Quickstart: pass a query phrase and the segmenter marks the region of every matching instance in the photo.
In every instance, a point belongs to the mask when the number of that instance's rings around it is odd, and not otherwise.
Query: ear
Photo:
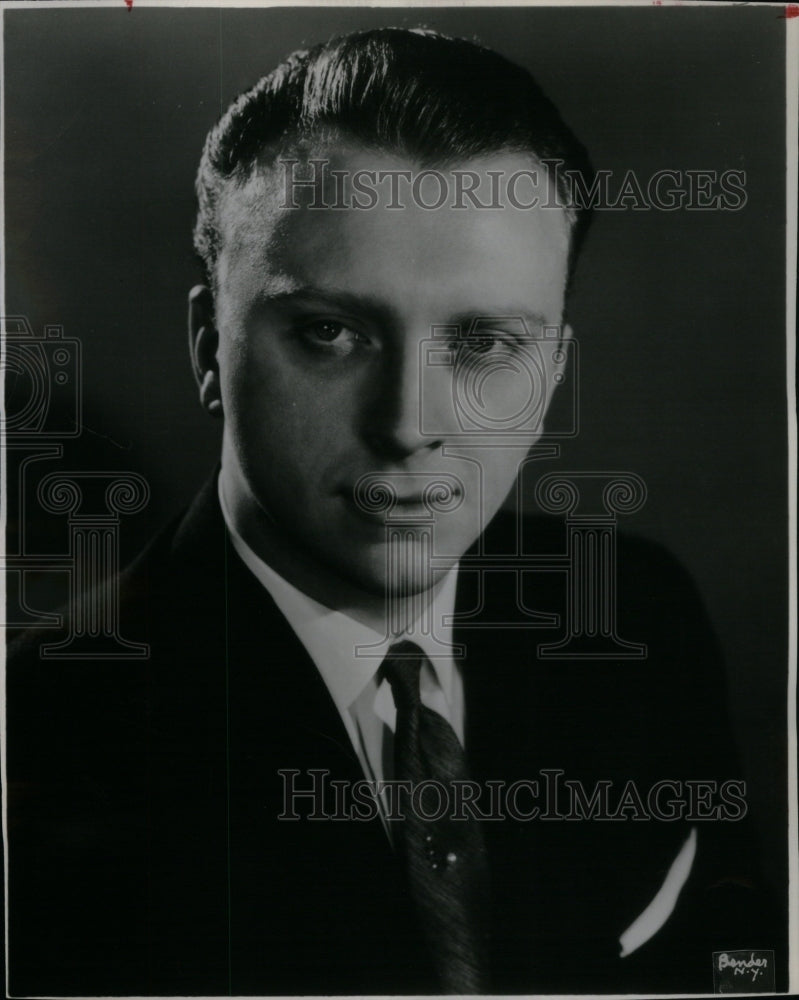
[[[221,392],[217,354],[219,337],[214,322],[213,296],[208,286],[198,285],[191,289],[188,299],[188,313],[189,345],[193,371],[199,390],[201,405],[213,416],[222,416]]]

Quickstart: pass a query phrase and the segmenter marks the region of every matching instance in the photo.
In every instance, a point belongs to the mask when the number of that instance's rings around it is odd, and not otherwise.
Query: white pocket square
[[[695,858],[697,838],[696,828],[693,827],[676,858],[672,864],[660,889],[647,907],[619,938],[621,948],[620,957],[624,958],[630,955],[652,937],[665,923],[673,911],[680,893],[688,878]]]

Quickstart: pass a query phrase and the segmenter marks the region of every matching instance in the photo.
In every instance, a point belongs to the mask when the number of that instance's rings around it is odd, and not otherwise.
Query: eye
[[[511,350],[513,346],[512,338],[504,331],[482,328],[473,331],[453,344],[461,356],[465,358],[471,357],[476,358],[485,356],[500,349]]]
[[[489,352],[496,346],[499,341],[499,337],[492,331],[481,330],[471,335],[465,339],[464,346],[473,353],[478,354],[485,354]]]
[[[319,321],[308,325],[305,331],[317,339],[325,343],[332,343],[345,333],[349,332],[343,323],[335,321]]]
[[[370,339],[343,321],[331,319],[320,319],[300,324],[299,331],[300,335],[311,348],[343,354],[348,354],[360,345],[367,345]]]

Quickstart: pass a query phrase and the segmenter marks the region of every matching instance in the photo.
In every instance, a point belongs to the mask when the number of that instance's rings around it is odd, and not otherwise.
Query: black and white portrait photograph
[[[2,323],[3,831],[6,997],[774,995],[799,989],[799,860],[797,856],[795,370],[799,6],[771,3],[284,4],[6,1],[2,2]]]

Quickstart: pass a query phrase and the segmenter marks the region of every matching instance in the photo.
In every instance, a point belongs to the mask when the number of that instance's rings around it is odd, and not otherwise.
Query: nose
[[[442,399],[447,390],[439,372],[429,372],[422,357],[423,338],[409,340],[386,354],[375,386],[372,405],[364,415],[364,433],[372,449],[382,457],[400,461],[420,451],[434,450],[441,445],[446,435],[446,429],[442,424]]]

